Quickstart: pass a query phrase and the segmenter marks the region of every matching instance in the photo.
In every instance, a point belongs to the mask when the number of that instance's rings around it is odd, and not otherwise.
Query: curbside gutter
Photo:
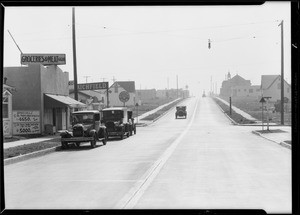
[[[56,146],[58,147],[54,147],[38,151],[22,155],[10,158],[4,159],[4,165],[14,164],[15,163],[26,160],[28,159],[37,157],[45,155],[56,151],[60,149],[60,146]]]
[[[289,149],[291,149],[291,145],[283,141],[282,142],[278,142],[264,136],[260,133],[256,131],[252,131],[252,133],[262,137],[263,138],[267,139],[268,140],[278,144]]]

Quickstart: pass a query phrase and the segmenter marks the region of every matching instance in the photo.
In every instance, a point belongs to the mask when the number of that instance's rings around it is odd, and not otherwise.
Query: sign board
[[[37,134],[41,133],[40,126],[40,111],[34,110],[30,111],[20,110],[18,111],[13,111],[13,134]]]
[[[66,55],[64,54],[21,54],[21,64],[24,65],[33,64],[52,65],[65,65],[66,63]]]
[[[130,97],[129,93],[127,91],[123,91],[121,92],[120,92],[119,96],[119,100],[124,103],[128,101]]]
[[[79,84],[78,83],[77,88],[80,92],[80,90],[95,90],[104,89],[108,89],[108,82],[96,82],[98,83],[93,83]]]

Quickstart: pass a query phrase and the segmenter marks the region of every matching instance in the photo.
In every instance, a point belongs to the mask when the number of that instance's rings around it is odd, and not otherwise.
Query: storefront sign
[[[119,100],[124,103],[128,101],[130,98],[130,96],[128,92],[126,91],[122,91],[119,95]]]
[[[41,133],[40,126],[40,111],[33,110],[31,111],[24,110],[21,110],[17,111],[13,111],[13,134],[36,134]]]
[[[40,112],[38,111],[13,111],[13,120],[14,124],[16,122],[40,122]]]
[[[65,65],[66,63],[66,55],[64,54],[21,54],[21,64],[24,65],[33,64],[52,65]]]
[[[108,89],[108,82],[96,82],[98,83],[94,83],[78,84],[77,86],[78,90],[95,90],[104,89]]]
[[[40,132],[40,123],[13,123],[13,133],[16,134],[39,134]]]

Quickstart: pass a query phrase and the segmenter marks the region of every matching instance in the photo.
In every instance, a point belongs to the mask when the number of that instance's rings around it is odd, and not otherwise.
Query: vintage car
[[[102,141],[103,145],[106,145],[107,141],[107,133],[105,125],[101,125],[100,112],[95,110],[88,110],[86,111],[81,111],[73,112],[71,116],[72,122],[72,130],[71,132],[67,130],[63,131],[60,132],[61,138],[61,144],[63,149],[68,148],[68,143],[74,143],[79,147],[81,142],[90,142],[92,149],[96,146],[97,141]]]
[[[179,117],[185,117],[186,119],[187,115],[186,106],[177,106],[176,109],[176,111],[175,115],[176,119]]]
[[[133,133],[136,134],[136,123],[134,121],[133,114],[132,110],[129,110],[127,111],[128,115],[128,120],[130,128],[129,127],[130,133],[130,137]]]
[[[108,138],[114,136],[119,136],[122,140],[125,136],[129,137],[131,133],[130,127],[131,127],[129,122],[128,121],[128,112],[127,107],[109,107],[111,108],[106,108],[102,110],[102,121],[105,125],[107,129],[107,134]]]

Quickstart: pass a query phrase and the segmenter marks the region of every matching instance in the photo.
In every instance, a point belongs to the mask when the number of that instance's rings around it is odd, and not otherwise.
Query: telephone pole
[[[283,19],[280,24],[277,26],[281,26],[281,124],[284,125],[284,54],[283,37]]]
[[[75,100],[78,100],[78,95],[77,78],[77,70],[76,53],[76,43],[75,26],[75,9],[73,6],[72,11],[72,31],[73,47],[73,62],[74,78],[74,94]]]

